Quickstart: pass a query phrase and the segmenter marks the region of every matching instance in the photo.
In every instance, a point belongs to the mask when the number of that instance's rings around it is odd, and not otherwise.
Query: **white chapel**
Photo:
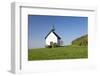
[[[53,27],[47,35],[46,34],[45,41],[45,45],[51,45],[51,43],[55,43],[60,46],[60,42],[61,38],[62,37],[58,36],[59,35],[55,33],[55,30],[54,25]]]

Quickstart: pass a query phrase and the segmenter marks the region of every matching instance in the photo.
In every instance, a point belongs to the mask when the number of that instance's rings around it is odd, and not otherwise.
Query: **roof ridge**
[[[60,40],[61,38],[56,32],[55,34],[55,30],[50,29],[52,30],[46,35],[45,40],[52,31]]]

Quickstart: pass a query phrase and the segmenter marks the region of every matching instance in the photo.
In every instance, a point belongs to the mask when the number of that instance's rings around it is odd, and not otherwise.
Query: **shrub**
[[[52,48],[58,47],[57,43],[53,43],[52,46]]]
[[[52,48],[52,46],[51,45],[47,45],[44,47],[48,48]]]
[[[49,45],[44,46],[47,48],[51,48],[60,47],[56,44],[58,43],[53,43]]]

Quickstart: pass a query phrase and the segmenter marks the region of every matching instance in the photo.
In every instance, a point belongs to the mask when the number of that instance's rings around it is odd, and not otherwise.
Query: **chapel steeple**
[[[53,25],[52,27],[52,31],[55,31],[55,27]]]

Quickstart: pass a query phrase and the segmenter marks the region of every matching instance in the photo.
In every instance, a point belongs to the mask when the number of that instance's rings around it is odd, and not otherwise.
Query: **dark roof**
[[[53,31],[55,30],[52,30],[46,35],[45,40],[52,31],[56,36],[58,39],[62,39]]]

